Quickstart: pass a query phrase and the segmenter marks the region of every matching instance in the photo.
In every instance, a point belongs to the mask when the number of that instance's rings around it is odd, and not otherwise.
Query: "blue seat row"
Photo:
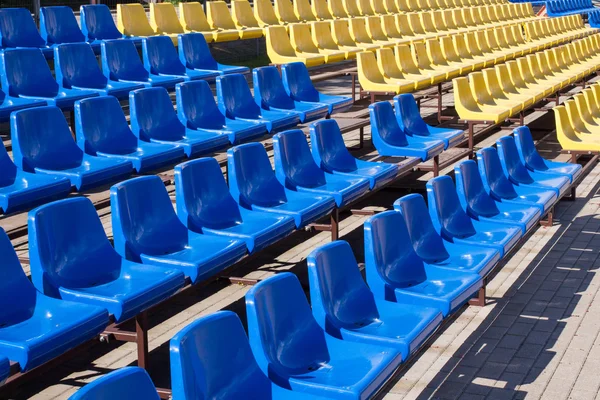
[[[379,102],[369,106],[372,140],[377,151],[381,156],[400,157],[417,157],[424,161],[428,160],[438,155],[443,151],[460,143],[464,138],[464,132],[460,130],[428,126],[420,115],[416,102],[412,94],[402,94],[394,98],[394,107],[388,102]]]
[[[546,8],[548,16],[561,16],[575,14],[588,13],[593,12],[597,10],[593,4],[591,0],[551,0],[546,2]]]
[[[588,22],[592,28],[600,28],[600,10],[593,10],[588,13]]]

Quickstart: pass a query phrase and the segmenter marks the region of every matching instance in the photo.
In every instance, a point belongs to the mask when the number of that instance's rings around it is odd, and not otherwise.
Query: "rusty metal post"
[[[339,236],[339,211],[337,207],[335,207],[333,211],[332,210],[330,218],[331,228],[331,241],[335,241],[338,240]]]
[[[136,330],[136,339],[138,358],[138,366],[147,370],[148,366],[148,330],[147,315],[147,311],[144,311],[136,316],[135,320]]]

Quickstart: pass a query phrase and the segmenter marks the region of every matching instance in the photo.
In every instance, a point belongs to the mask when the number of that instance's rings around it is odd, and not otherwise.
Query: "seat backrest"
[[[495,201],[485,190],[476,162],[473,160],[468,160],[460,163],[454,167],[456,183],[456,189],[463,208],[471,215],[489,217],[497,215],[499,211]]]
[[[497,140],[496,144],[503,169],[509,176],[520,182],[533,182],[528,170],[522,162],[519,157],[514,138],[511,136],[505,136]]]
[[[16,166],[32,173],[36,167],[51,170],[61,170],[75,167],[80,165],[83,158],[83,152],[77,146],[72,137],[71,131],[62,111],[57,106],[45,106],[16,111],[11,116],[11,136],[13,148],[13,158]]]
[[[69,398],[69,400],[82,400],[111,399],[116,400],[130,398],[142,398],[146,400],[158,400],[159,397],[152,381],[146,370],[138,367],[126,367],[105,375],[86,385]]]
[[[188,245],[188,230],[178,219],[166,189],[160,177],[154,175],[134,178],[114,185],[110,188],[111,215],[115,249],[123,257],[136,262],[141,262],[140,256],[144,254],[155,255],[163,255],[183,250]]]
[[[60,45],[55,48],[55,56],[54,60],[55,66],[56,81],[63,87],[69,88],[76,86],[90,88],[104,89],[107,83],[107,79],[103,74],[99,66],[94,52],[88,43],[68,43]]]
[[[209,85],[206,81],[202,80],[187,82],[176,85],[176,93],[177,113],[180,121],[189,129],[209,129],[222,130],[225,124],[225,118],[218,108]]]
[[[349,17],[357,17],[361,15],[362,15],[358,7],[358,2],[355,0],[342,0],[342,2],[344,9]]]
[[[0,321],[3,326],[8,326],[22,322],[30,318],[34,313],[37,294],[34,287],[27,277],[9,238],[2,227],[0,227],[0,257],[2,261],[0,264],[0,304],[4,305],[0,309]]]
[[[213,57],[202,33],[190,33],[183,35],[179,35],[178,42],[179,60],[184,64],[186,68],[194,69],[217,70],[219,66]]]
[[[168,93],[166,89],[162,87],[154,87],[133,91],[129,93],[131,129],[136,136],[141,139],[147,141],[151,139],[166,140],[179,140],[185,136],[185,126],[180,122],[174,109]]]
[[[90,287],[114,281],[120,275],[121,259],[109,242],[99,217],[91,201],[83,196],[51,202],[31,211],[28,218],[29,248],[32,281],[39,291],[54,297],[60,297],[59,288],[73,289]]]
[[[286,93],[290,95],[292,99],[301,99],[304,101],[315,102],[319,102],[319,93],[314,86],[311,79],[305,64],[301,62],[294,62],[292,63],[284,64],[281,69],[283,85],[285,89]]]
[[[60,87],[53,77],[51,71],[41,50],[37,49],[11,49],[0,54],[0,73],[2,82],[2,86],[9,96],[26,96],[47,97],[51,98],[56,96]]]
[[[311,35],[310,25],[303,23],[294,23],[289,26],[289,34],[290,42],[295,50],[302,53],[311,53],[318,54],[319,50],[315,44],[312,40]]]
[[[112,96],[102,96],[76,101],[74,110],[75,116],[75,126],[77,143],[82,150],[89,154],[96,154],[96,152],[102,152],[112,154],[127,154],[136,151],[138,141],[131,131],[118,99]]]
[[[350,34],[347,20],[343,19],[339,19],[331,21],[332,30],[332,34],[335,41],[338,45],[343,46],[351,46],[356,47],[356,42],[352,38]]]
[[[261,108],[268,109],[271,107],[294,110],[295,106],[294,102],[286,92],[279,72],[275,66],[267,66],[253,69],[252,73],[253,77],[254,98],[257,104],[261,104]]]
[[[510,199],[515,198],[517,194],[512,183],[508,179],[503,171],[499,156],[496,149],[492,147],[487,147],[477,151],[477,163],[480,175],[484,186],[489,193],[501,199],[506,198]]]
[[[319,364],[326,363],[330,360],[324,332],[319,326],[313,316],[308,302],[297,277],[291,273],[286,272],[275,275],[256,284],[246,294],[246,306],[250,343],[259,365],[264,373],[276,384],[284,384],[283,379],[290,374],[307,372],[319,368]]]
[[[342,0],[329,0],[327,1],[329,9],[329,10],[333,17],[341,19],[348,18],[350,17],[344,7]]]
[[[262,26],[267,25],[278,25],[279,23],[278,19],[275,13],[274,7],[270,0],[254,0],[254,15],[257,20]]]
[[[367,286],[362,276],[350,245],[344,241],[336,241],[320,247],[310,253],[307,259],[308,272],[310,287],[310,295],[313,315],[322,329],[332,336],[342,339],[341,329],[346,328],[352,330],[372,322],[379,317],[373,294]]]
[[[29,10],[25,8],[0,8],[0,45],[3,49],[21,47],[28,47],[39,48],[45,46],[45,42],[38,30]]]
[[[402,130],[409,135],[422,135],[428,131],[428,128],[421,116],[416,102],[412,94],[400,94],[394,98],[394,105],[397,122],[401,130]]]
[[[312,10],[316,17],[320,19],[325,21],[333,19],[333,15],[329,9],[327,0],[313,0],[311,6]]]
[[[267,53],[269,54],[272,52],[278,55],[297,58],[297,56],[288,36],[285,26],[270,26],[264,29],[266,30],[265,36],[267,47]]]
[[[311,155],[310,149],[302,130],[296,129],[279,133],[273,136],[274,162],[276,175],[281,184],[290,189],[295,189],[298,187],[317,187],[326,183],[324,172],[316,165]]]
[[[110,11],[107,5],[103,4],[93,4],[91,5],[82,5],[80,8],[80,20],[82,32],[87,41],[117,39],[122,38],[122,35],[117,28]]]
[[[274,0],[274,10],[276,15],[278,19],[281,23],[295,23],[300,22],[294,11],[294,8],[291,0]]]
[[[309,0],[294,0],[293,3],[294,11],[299,20],[302,20],[307,22],[316,21],[316,17],[311,7]]]
[[[470,236],[476,233],[472,222],[461,206],[452,178],[448,176],[440,176],[430,180],[426,183],[429,212],[432,220],[438,232],[447,240],[452,241],[453,238],[462,238]]]
[[[80,29],[71,7],[65,6],[53,6],[51,7],[42,7],[40,15],[40,33],[43,39],[50,45],[55,44],[68,43],[85,42],[85,37]]]
[[[232,18],[236,24],[237,28],[248,27],[259,27],[258,22],[254,16],[252,8],[248,0],[232,0],[230,4],[231,4],[231,12]]]
[[[383,73],[383,77],[391,79],[404,79],[404,75],[397,64],[395,60],[395,55],[392,49],[388,48],[381,48],[376,50],[376,63],[379,70],[378,75]],[[366,63],[360,63],[364,66]]]
[[[390,145],[403,147],[408,146],[408,142],[404,133],[400,127],[394,113],[392,106],[389,102],[378,102],[369,106],[370,119],[372,130],[372,134],[378,136],[384,142]]]
[[[367,281],[371,282],[374,274],[391,286],[399,288],[404,288],[416,285],[427,279],[426,273],[423,262],[415,252],[403,217],[399,212],[391,210],[380,213],[366,220],[364,224],[364,240],[365,262],[367,270]]]
[[[241,215],[238,206],[230,193],[219,164],[214,158],[202,158],[197,160],[189,161],[175,166],[175,176],[177,211],[178,217],[188,228],[201,233],[203,228],[220,229],[230,227],[242,222]]]
[[[225,1],[212,1],[207,3],[207,18],[212,29],[216,29],[217,28],[222,29],[233,30],[237,29],[230,13],[228,5]]]
[[[179,34],[184,33],[184,29],[179,20],[174,5],[168,2],[162,3],[158,3],[150,2],[150,25],[156,33],[165,33],[172,34],[176,33]]]
[[[218,311],[218,312],[199,318],[177,333],[170,341],[170,364],[173,399],[196,399],[200,400],[230,398],[271,398],[271,383],[260,369],[254,357],[241,321],[235,313],[230,311]]]
[[[17,168],[8,154],[5,145],[0,146],[0,187],[10,186],[10,185],[14,184],[17,173]]]
[[[137,50],[134,43],[128,40],[112,40],[101,42],[101,49],[102,67],[105,77],[111,80],[120,80],[147,81],[149,77],[149,72],[145,69],[143,64],[139,57]]]
[[[179,2],[179,19],[182,26],[185,31],[193,31],[202,32],[211,30],[210,24],[208,22],[207,17],[204,11],[202,4],[198,2]]]
[[[340,130],[337,122],[332,119],[327,120],[320,120],[310,125],[311,149],[314,161],[323,170],[329,172],[337,171],[347,172],[351,172],[357,169],[356,159],[352,156],[346,147]]]
[[[284,188],[278,180],[272,167],[265,149],[260,143],[248,143],[243,145],[235,146],[227,151],[228,173],[228,181],[230,186],[230,190],[235,200],[242,206],[249,209],[254,204],[267,207],[282,204],[287,202],[286,194]]]
[[[516,145],[521,161],[522,162],[535,170],[543,170],[547,169],[544,160],[538,152],[535,146],[529,127],[525,126],[521,126],[512,131],[515,139]]]
[[[179,58],[177,50],[170,37],[166,36],[155,36],[153,37],[148,37],[143,39],[142,43],[144,67],[152,74],[156,74],[185,75],[186,70]]]
[[[157,34],[151,26],[146,16],[146,13],[142,4],[117,4],[117,25],[119,30],[126,36],[152,36]]]
[[[260,108],[255,102],[245,77],[240,74],[229,74],[224,76],[220,76],[216,78],[217,95],[219,108],[223,114],[230,118],[236,117],[254,119],[258,118],[260,114]]]

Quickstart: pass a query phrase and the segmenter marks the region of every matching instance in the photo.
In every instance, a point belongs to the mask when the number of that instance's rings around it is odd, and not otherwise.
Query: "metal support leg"
[[[520,126],[524,126],[524,111],[520,111],[519,116],[519,120]]]
[[[359,130],[359,149],[362,149],[364,146],[364,127],[361,127]]]
[[[370,102],[371,104],[375,103],[375,95],[372,91],[370,94]]]
[[[484,284],[484,286],[480,288],[478,292],[476,297],[474,297],[470,300],[469,301],[469,305],[480,307],[484,307],[486,303],[485,299],[486,295],[486,287]]]
[[[570,201],[575,201],[576,199],[576,186],[573,185],[570,190],[570,197],[567,199]]]
[[[353,103],[356,102],[355,96],[356,94],[356,75],[354,74],[351,75],[352,84],[352,88],[351,92]]]
[[[546,219],[544,220],[540,220],[540,226],[547,227],[549,227],[553,225],[553,221],[554,207],[547,213]]]
[[[339,211],[336,206],[332,212],[330,217],[331,227],[331,241],[335,241],[338,240],[339,236]]]
[[[138,366],[147,370],[148,366],[148,335],[147,312],[145,311],[136,316],[135,320],[136,330],[136,340],[138,356]]]
[[[438,119],[438,123],[442,124],[442,84],[438,82],[437,89],[437,105]]]
[[[468,151],[469,149],[468,158],[473,160],[474,156],[474,152],[473,154],[474,146],[474,124],[471,120],[468,123]]]
[[[439,155],[435,155],[433,159],[433,176],[435,177],[439,176],[439,168],[440,170],[439,161]]]

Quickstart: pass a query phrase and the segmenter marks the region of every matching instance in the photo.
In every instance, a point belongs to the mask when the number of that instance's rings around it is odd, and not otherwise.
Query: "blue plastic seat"
[[[184,285],[185,277],[179,269],[169,269],[139,264],[121,258],[110,244],[93,204],[88,198],[78,197],[46,204],[29,212],[28,225],[32,281],[38,290],[49,296],[75,302],[99,306],[107,309],[117,322],[122,322],[133,317],[168,298]]]
[[[402,356],[398,350],[387,347],[362,343],[356,343],[338,339],[325,333],[314,319],[306,297],[296,276],[288,272],[275,275],[253,286],[246,294],[246,306],[250,344],[260,368],[274,383],[310,398],[314,395],[340,399],[356,400],[371,398],[387,381],[402,361]]]
[[[97,62],[96,57],[90,45],[86,43],[72,43],[60,45],[55,48],[55,58],[54,56],[56,80],[61,88],[66,89],[89,90],[105,96],[114,96],[120,99],[126,99],[130,91],[143,88],[144,86],[140,84],[110,80],[104,76]]]
[[[72,110],[75,101],[85,98],[99,96],[96,92],[90,90],[68,89],[59,87],[40,49],[12,49],[0,53],[0,71],[2,86],[9,96],[30,99],[44,100],[49,105],[54,105],[65,110]]]
[[[0,385],[4,383],[9,376],[10,374],[10,361],[5,357],[0,356]]]
[[[395,348],[401,352],[403,361],[416,351],[439,326],[443,317],[438,308],[421,306],[410,302],[402,302],[394,303],[376,298],[363,280],[349,243],[343,241],[336,241],[317,248],[307,258],[310,287],[310,294],[313,316],[321,328],[331,336],[347,341],[372,344]]]
[[[489,195],[496,200],[505,203],[527,204],[539,207],[543,213],[554,206],[558,198],[556,193],[550,188],[546,188],[532,187],[528,185],[515,185],[507,178],[504,172],[496,149],[491,147],[481,149],[477,153],[477,163],[484,188]]]
[[[218,63],[213,57],[202,33],[188,33],[190,34],[178,35],[178,51],[180,63],[185,66],[186,70],[191,70],[203,73],[212,72],[221,75],[235,73],[244,74],[249,73],[250,69],[244,66],[234,66]]]
[[[208,399],[299,400],[306,399],[306,395],[285,389],[271,382],[260,369],[252,353],[246,333],[238,316],[230,311],[220,311],[197,319],[175,335],[170,342],[172,395],[174,399]],[[320,400],[325,398],[310,395],[311,399]]]
[[[394,113],[393,107],[388,101],[371,104],[369,107],[372,141],[379,154],[383,156],[402,157],[417,157],[424,161],[428,160],[443,152],[445,144],[442,140],[432,139],[428,139],[416,136],[407,136],[399,125]]]
[[[350,109],[355,101],[351,98],[346,96],[328,95],[320,93],[314,86],[310,78],[306,65],[302,62],[295,62],[282,65],[282,79],[285,90],[292,100],[299,102],[319,103],[327,105],[328,109],[328,115],[344,112]]]
[[[40,31],[41,37],[45,40],[47,45],[54,46],[66,43],[86,43],[86,38],[79,27],[75,16],[71,7],[67,6],[52,6],[50,7],[41,7],[40,12]],[[100,50],[99,43],[91,43],[93,50],[98,54]]]
[[[320,169],[313,159],[303,131],[299,130],[291,130],[276,134],[273,139],[275,173],[280,183],[288,189],[299,192],[329,195],[335,199],[337,207],[345,206],[360,198],[370,190],[370,181],[365,178],[327,173]]]
[[[570,177],[570,182],[573,183],[580,175],[582,171],[582,165],[574,163],[550,161],[543,158],[536,149],[530,130],[527,126],[522,126],[515,129],[513,133],[519,155],[521,161],[530,171],[547,172],[559,175],[565,175]]]
[[[181,78],[185,81],[214,78],[220,74],[216,71],[198,70],[188,68],[180,61],[177,50],[173,42],[169,36],[152,36],[143,39],[142,44],[144,67],[154,75]]]
[[[48,46],[40,34],[34,21],[30,11],[26,8],[0,8],[0,50],[20,48],[36,48],[41,50],[46,58],[52,58],[54,53],[52,48]]]
[[[135,136],[129,127],[119,101],[113,96],[103,96],[96,98],[80,100],[75,105],[75,123],[77,143],[82,151],[90,155],[130,161],[137,172],[144,172],[175,163],[184,157],[184,149],[173,144],[144,142]]]
[[[41,203],[51,200],[66,197],[71,190],[71,185],[69,180],[65,178],[40,175],[29,173],[17,168],[9,156],[4,146],[0,147],[0,208],[3,213],[11,213]]]
[[[540,187],[544,189],[550,188],[556,192],[559,197],[565,193],[569,189],[571,180],[569,176],[561,175],[549,172],[544,172],[530,171],[521,161],[513,136],[506,136],[497,140],[496,145],[503,169],[505,173],[513,183],[518,184],[530,185],[532,187]]]
[[[320,194],[300,193],[288,189],[278,181],[270,163],[269,158],[264,147],[259,143],[248,143],[229,149],[227,153],[228,163],[228,180],[230,187],[230,191],[234,198],[243,208],[289,216],[293,217],[297,230],[329,214],[335,206],[335,199],[331,196]]]
[[[26,276],[9,239],[4,230],[0,228],[0,287],[0,322],[0,354],[12,361],[18,363],[21,370],[26,371],[42,364],[99,335],[109,323],[109,316],[105,308],[51,298],[37,291]]]
[[[483,183],[476,164],[474,160],[467,160],[456,165],[454,169],[456,182],[456,188],[459,199],[463,208],[471,218],[484,222],[493,222],[505,224],[512,226],[519,226],[524,234],[540,220],[542,213],[542,209],[538,206],[523,204],[509,203],[505,203],[494,200],[484,189]]]
[[[130,119],[131,129],[136,137],[146,142],[175,145],[183,148],[187,158],[208,153],[227,146],[229,142],[228,134],[218,131],[202,131],[186,128],[179,119],[166,89],[161,87],[138,90],[130,93],[129,99],[130,109]]]
[[[441,176],[429,180],[426,185],[428,200],[428,207],[431,219],[438,233],[446,240],[453,243],[474,246],[492,247],[498,250],[502,257],[515,245],[523,235],[522,231],[519,227],[489,222],[478,221],[471,218],[461,206],[454,183],[449,176]]]
[[[465,136],[463,130],[437,127],[427,125],[421,116],[416,102],[413,95],[408,93],[399,95],[394,97],[394,104],[397,121],[401,129],[407,136],[420,137],[426,137],[430,139],[443,140],[445,149],[452,147],[463,141]]]
[[[91,156],[83,152],[74,141],[68,124],[59,108],[52,106],[41,107],[17,111],[11,115],[11,130],[14,161],[18,168],[30,172],[68,178],[73,186],[79,191],[125,178],[133,172],[132,162]]]
[[[245,121],[255,121],[265,123],[268,132],[272,133],[290,128],[299,124],[300,120],[298,115],[276,111],[268,111],[263,109],[256,104],[244,75],[240,74],[230,74],[223,76],[217,77],[216,81],[218,104],[220,111],[228,118]]]
[[[0,121],[4,122],[9,120],[11,113],[18,110],[28,108],[43,106],[47,105],[46,101],[42,100],[33,99],[29,99],[14,97],[9,96],[0,89]]]
[[[483,280],[478,274],[425,264],[421,258],[415,253],[403,216],[397,211],[385,211],[367,219],[364,225],[365,257],[367,282],[376,299],[438,308],[445,318],[459,308],[475,295],[482,286]]]
[[[257,251],[275,242],[291,233],[295,228],[295,223],[292,217],[257,211],[251,211],[241,207],[235,201],[230,193],[218,162],[213,158],[204,158],[176,165],[175,170],[175,175],[177,214],[181,222],[189,229],[195,232],[243,240],[250,253]]]
[[[416,254],[427,264],[447,268],[455,269],[479,274],[480,276],[485,277],[501,258],[499,250],[489,247],[476,247],[445,241],[435,229],[428,213],[427,207],[423,198],[420,194],[411,194],[394,201],[394,209],[402,214]]]
[[[131,261],[158,266],[175,268],[180,270],[195,283],[211,277],[236,262],[246,254],[245,242],[228,238],[199,234],[188,230],[178,219],[164,184],[157,175],[136,178],[114,185],[111,189],[111,214],[115,248],[120,255]]]
[[[81,30],[87,41],[91,43],[99,43],[104,40],[111,40],[115,39],[130,40],[137,44],[141,44],[142,38],[136,37],[124,37],[117,27],[115,23],[110,10],[107,5],[103,4],[80,5],[80,16]]]
[[[321,120],[310,125],[311,149],[314,161],[321,169],[328,173],[369,179],[371,190],[384,186],[393,180],[398,175],[398,167],[393,164],[388,164],[381,162],[373,162],[360,160],[352,156],[346,147],[339,126],[335,120]]]
[[[286,92],[278,70],[275,66],[258,67],[252,71],[255,102],[263,109],[283,112],[298,115],[301,123],[309,122],[317,119],[324,118],[329,114],[329,107],[325,104],[293,100]]]
[[[69,400],[98,400],[102,399],[121,400],[134,399],[155,400],[159,400],[159,396],[149,375],[144,369],[137,367],[126,367],[107,374],[86,385],[70,397]]]
[[[204,81],[195,81],[178,84],[176,88],[177,113],[180,120],[188,129],[213,132],[227,135],[231,144],[237,144],[243,141],[262,136],[267,133],[266,123],[253,121],[231,119],[222,114],[216,103],[208,82]]]
[[[153,87],[160,86],[169,89],[173,89],[176,84],[184,81],[182,77],[162,76],[152,73],[145,69],[144,65],[140,59],[135,45],[133,41],[120,39],[102,41],[101,46],[102,69],[106,78],[112,81],[119,81],[145,85],[145,87]]]

